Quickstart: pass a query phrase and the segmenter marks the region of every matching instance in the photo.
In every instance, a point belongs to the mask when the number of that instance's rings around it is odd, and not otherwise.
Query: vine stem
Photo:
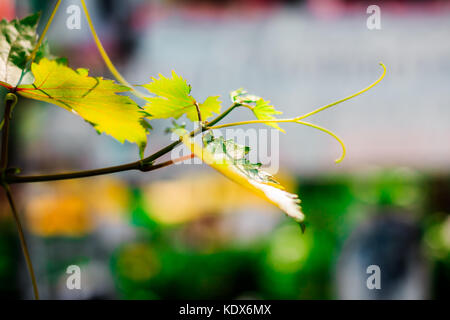
[[[339,138],[336,134],[329,130],[325,128],[312,123],[299,120],[299,118],[295,118],[291,119],[281,119],[259,120],[255,120],[232,123],[215,126],[211,126],[206,129],[211,130],[241,125],[259,123],[265,123],[263,124],[272,123],[295,123],[311,127],[321,131],[329,135],[338,141],[342,149],[341,156],[334,161],[337,163],[341,162],[345,158],[346,152],[346,148],[344,143],[341,138]]]
[[[148,172],[156,170],[173,164],[187,159],[192,156],[187,157],[183,157],[157,164],[146,165],[143,161],[138,161],[131,163],[117,166],[109,167],[98,169],[74,172],[46,175],[24,176],[13,176],[6,179],[9,184],[19,183],[42,182],[52,181],[73,179],[78,178],[90,177],[114,173],[132,170],[139,170],[143,172]]]
[[[301,121],[301,120],[311,116],[329,108],[351,99],[357,96],[362,94],[375,86],[385,77],[386,73],[386,68],[384,64],[380,61],[379,65],[383,68],[383,72],[381,76],[374,82],[367,87],[353,94],[341,99],[326,105],[318,108],[310,112],[300,116],[294,118],[286,119],[253,120],[242,121],[207,127],[211,130],[235,126],[238,126],[250,124],[256,124],[279,123],[295,123],[308,126],[316,129],[326,133],[331,136],[338,141],[342,148],[342,155],[334,162],[339,163],[344,159],[346,152],[345,144],[343,142],[338,136],[331,131],[327,129],[314,124],[313,123]],[[252,109],[249,105],[242,104],[242,106]]]
[[[35,299],[39,301],[39,294],[36,280],[28,248],[26,242],[25,237],[18,213],[9,186],[5,181],[5,172],[8,166],[8,154],[10,123],[12,112],[17,102],[17,96],[13,93],[8,93],[5,98],[4,124],[2,130],[2,137],[1,156],[0,163],[1,169],[2,185],[5,190],[6,194],[17,228],[22,249],[26,262],[29,274],[31,278]]]
[[[10,188],[6,181],[6,170],[8,166],[8,154],[10,123],[13,109],[17,102],[18,98],[13,92],[6,94],[4,115],[2,129],[2,141],[0,158],[1,178],[1,183],[5,191],[14,219],[18,232],[21,245],[31,280],[35,299],[39,301],[39,293],[36,279],[32,263],[22,226]],[[35,59],[36,54],[43,42],[56,13],[62,1],[58,0],[44,29],[38,40],[36,45],[27,59],[27,63],[31,62]],[[2,84],[1,85],[11,91],[13,87],[8,87]]]
[[[13,93],[8,93],[5,98],[5,106],[3,122],[2,135],[2,140],[0,160],[0,167],[3,174],[6,169],[8,165],[8,143],[10,127],[10,122],[12,114],[12,111],[18,100],[17,96]]]
[[[179,140],[175,141],[151,155],[145,159],[121,165],[90,170],[73,172],[44,175],[23,176],[12,174],[6,175],[4,179],[9,184],[21,183],[42,182],[62,180],[97,176],[101,175],[115,173],[132,170],[139,170],[145,172],[156,170],[171,164],[170,161],[160,164],[153,164],[153,162],[174,149],[176,147],[182,142],[181,137]],[[240,104],[233,104],[221,114],[205,125],[206,127],[214,125],[220,121],[236,108]],[[190,133],[190,136],[194,136],[205,129],[201,127]]]
[[[170,160],[156,165],[152,166],[150,171],[158,169],[165,167],[190,159],[194,158],[194,154],[190,154],[190,155],[180,157],[173,160]],[[145,171],[144,169],[143,171]]]
[[[385,76],[386,72],[386,67],[381,61],[379,64],[383,67],[383,72],[381,76],[374,82],[367,87],[351,95],[331,103],[316,109],[310,112],[300,116],[294,118],[288,119],[281,119],[259,120],[250,120],[231,123],[221,125],[212,127],[209,129],[217,129],[227,127],[244,125],[248,124],[269,123],[295,122],[304,119],[320,112],[324,110],[334,106],[351,99],[357,96],[362,94],[377,85]],[[243,105],[247,107],[249,106]]]
[[[196,101],[195,103],[196,111],[197,112],[198,120],[201,126],[203,126],[203,124],[201,112],[199,105]]]
[[[35,299],[39,301],[39,293],[36,279],[33,267],[25,237],[20,219],[16,208],[15,203],[8,185],[5,185],[4,187],[11,210],[16,224],[22,249],[24,255],[28,270],[32,283],[33,290]]]
[[[376,86],[378,83],[382,81],[386,74],[386,66],[381,62],[379,62],[379,65],[383,68],[383,72],[381,76],[374,82],[367,87],[351,95],[324,106],[316,109],[306,114],[296,118],[298,120],[300,120],[308,117],[312,115],[334,106],[351,99],[359,95],[360,95]]]

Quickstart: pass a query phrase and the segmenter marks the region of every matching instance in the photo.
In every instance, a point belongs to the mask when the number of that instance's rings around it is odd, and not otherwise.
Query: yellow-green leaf
[[[204,140],[205,147],[200,146],[187,134],[183,135],[183,142],[192,152],[196,156],[200,158],[207,164],[228,178],[253,192],[267,201],[275,205],[296,221],[302,223],[304,219],[304,215],[301,211],[300,202],[297,195],[285,191],[283,186],[274,180],[271,175],[265,172],[260,169],[260,164],[252,164],[244,157],[249,150],[245,147],[237,145],[230,140],[216,139],[207,136]]]
[[[146,130],[142,125],[143,112],[135,102],[128,97],[116,94],[130,90],[126,87],[119,85],[110,80],[106,80],[100,77],[89,77],[87,69],[74,70],[60,63],[44,58],[38,63],[32,63],[32,70],[35,80],[33,84],[19,86],[18,93],[25,97],[50,103],[57,105],[80,116],[89,123],[99,132],[103,132],[110,135],[122,143],[126,140],[139,145],[141,156],[146,144]]]
[[[201,113],[202,119],[205,120],[212,116],[214,112],[215,113],[218,114],[220,113],[221,105],[221,101],[218,100],[220,96],[209,96],[204,102],[199,104],[199,106]],[[194,108],[187,109],[186,114],[189,120],[194,121],[198,121],[198,116],[196,108],[194,106]]]
[[[277,118],[273,115],[279,115],[283,113],[281,111],[277,111],[273,105],[270,105],[270,101],[267,101],[260,97],[254,95],[250,95],[245,89],[241,88],[230,93],[231,100],[235,103],[237,103],[247,107],[251,109],[255,116],[259,120],[272,120]],[[264,124],[266,124],[283,132],[286,132],[279,127],[277,123],[273,122],[268,122]]]
[[[278,115],[283,113],[280,111],[275,110],[274,106],[270,105],[270,101],[265,101],[265,100],[261,98],[256,101],[256,105],[254,106],[252,110],[254,114],[258,120],[270,120],[275,119],[277,118],[272,115]],[[273,122],[267,122],[266,124],[283,132],[285,132],[283,129],[279,127],[277,123]]]
[[[198,116],[196,106],[197,101],[190,95],[191,87],[184,79],[173,71],[172,78],[167,78],[160,74],[158,79],[152,77],[152,82],[142,86],[152,93],[157,97],[146,98],[147,102],[143,109],[154,119],[169,118],[173,118],[177,119],[184,114],[192,121],[198,121]],[[220,113],[221,103],[218,96],[207,97],[206,101],[198,104],[202,116],[202,120],[206,120],[215,113]]]

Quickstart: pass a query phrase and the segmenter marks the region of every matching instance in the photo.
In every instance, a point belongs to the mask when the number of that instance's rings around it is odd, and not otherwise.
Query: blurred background
[[[342,164],[334,164],[340,147],[329,137],[306,127],[285,124],[286,134],[279,135],[279,180],[300,196],[307,223],[306,232],[276,208],[259,200],[206,166],[181,164],[150,173],[127,172],[108,176],[60,182],[13,186],[24,222],[42,298],[49,299],[367,299],[444,299],[450,296],[450,40],[450,1],[267,0],[215,1],[88,0],[95,26],[112,60],[131,83],[142,84],[154,76],[174,70],[189,81],[197,98],[220,94],[227,107],[229,91],[242,87],[269,100],[288,117],[299,115],[353,93],[374,81],[382,72],[377,62],[384,61],[389,73],[374,90],[316,116],[310,120],[335,131],[346,143],[349,152]],[[130,144],[122,145],[106,135],[98,135],[92,127],[73,114],[50,104],[21,101],[14,113],[11,148],[12,165],[23,169],[24,174],[83,170],[137,160],[137,147]],[[67,29],[68,6],[82,6],[78,0],[64,0],[47,37],[54,54],[68,57],[71,68],[88,67],[93,75],[112,78],[97,51],[82,11],[79,29]],[[0,297],[32,298],[31,285],[6,199],[0,196]],[[42,10],[41,31],[56,1],[0,0],[0,18],[22,17]],[[146,153],[150,154],[171,141],[164,132],[171,122],[155,120]],[[66,285],[68,265],[81,267],[81,290],[69,290]],[[369,30],[367,7],[373,3],[381,7],[381,30]],[[369,265],[379,265],[381,272],[381,289],[369,290],[366,285]],[[229,121],[245,120],[250,116],[245,110],[231,114]]]

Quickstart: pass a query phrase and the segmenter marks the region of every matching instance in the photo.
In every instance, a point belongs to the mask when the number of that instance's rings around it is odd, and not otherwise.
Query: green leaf
[[[259,120],[272,120],[277,118],[273,115],[279,115],[283,112],[275,110],[274,106],[270,105],[270,101],[267,101],[260,97],[253,95],[249,95],[245,89],[241,88],[230,93],[230,95],[232,102],[241,104],[251,109],[255,116]],[[274,122],[267,122],[266,124],[283,132],[286,132],[280,128],[278,124]]]
[[[258,120],[269,120],[275,119],[277,118],[272,115],[278,115],[283,113],[280,111],[275,110],[274,106],[270,105],[270,101],[265,101],[264,99],[260,98],[260,99],[256,101],[256,105],[254,106],[252,110],[254,114]],[[283,132],[285,132],[284,130],[279,127],[277,123],[273,122],[267,122],[266,124]]]
[[[4,19],[0,21],[0,81],[1,81],[12,86],[16,85],[21,77],[23,68],[25,68],[27,59],[33,50],[37,42],[38,37],[36,33],[37,24],[39,19],[40,14],[35,14],[20,20],[15,19],[9,22]]]
[[[29,72],[30,64],[27,63],[30,55],[33,51],[38,41],[38,36],[36,32],[38,22],[40,17],[40,13],[36,13],[21,20],[16,19],[8,22],[4,18],[0,23],[0,82],[12,87],[16,86],[21,79],[23,83],[32,83],[33,79]],[[43,58],[56,59],[56,57],[51,55],[47,41],[43,41],[36,53],[34,61],[38,62]]]
[[[300,201],[297,195],[286,192],[282,186],[269,174],[261,169],[261,164],[254,164],[245,158],[250,148],[236,144],[233,140],[225,140],[221,137],[215,138],[211,133],[207,133],[203,139],[204,147],[198,146],[188,134],[182,136],[183,142],[196,156],[200,158],[207,164],[221,173],[228,178],[257,194],[262,198],[278,207],[295,220],[300,223],[304,221],[304,216],[299,205]]]
[[[227,163],[234,166],[239,171],[248,178],[259,182],[279,184],[270,174],[261,170],[261,163],[251,163],[246,157],[251,149],[247,146],[239,145],[233,139],[226,140],[222,137],[216,138],[210,133],[204,135],[203,139],[206,151],[211,153],[214,157],[214,160],[218,163]]]
[[[226,140],[222,137],[215,138],[210,131],[204,135],[203,140],[206,150],[212,153],[217,161],[232,162],[236,162],[242,159],[249,153],[250,149],[249,147],[240,145],[235,143],[233,139]]]
[[[98,132],[108,134],[122,143],[126,140],[139,146],[141,157],[146,144],[146,129],[142,124],[143,112],[136,103],[126,96],[116,94],[130,90],[126,87],[119,85],[110,80],[106,80],[100,77],[89,77],[87,69],[74,70],[60,63],[44,58],[38,63],[32,63],[32,70],[35,80],[32,85],[22,85],[18,87],[18,93],[25,97],[50,103],[57,105],[80,116],[94,127]]]
[[[232,102],[237,103],[255,103],[258,99],[259,101],[260,97],[253,95],[249,95],[247,91],[245,89],[241,88],[231,92],[230,95]]]
[[[142,86],[158,97],[147,98],[148,103],[144,106],[144,110],[149,114],[151,119],[172,118],[178,119],[184,114],[192,121],[198,121],[198,116],[196,106],[197,101],[190,95],[191,87],[184,79],[173,71],[172,78],[167,78],[160,74],[158,79],[153,77],[151,82]],[[206,120],[215,113],[220,113],[221,103],[218,99],[220,96],[213,96],[207,98],[204,103],[199,103],[199,108],[202,116],[202,120]]]

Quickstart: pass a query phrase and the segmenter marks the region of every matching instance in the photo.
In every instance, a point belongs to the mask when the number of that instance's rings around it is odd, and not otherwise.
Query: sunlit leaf
[[[204,103],[199,103],[190,95],[191,87],[184,79],[173,71],[172,78],[167,78],[160,74],[159,79],[153,78],[149,84],[141,85],[157,97],[146,98],[147,102],[143,109],[154,119],[163,118],[173,118],[177,119],[184,114],[192,121],[198,121],[198,116],[196,106],[197,102],[201,112],[202,120],[206,120],[215,113],[220,113],[221,103],[218,99],[220,96],[212,96],[207,98]]]
[[[280,111],[275,110],[274,106],[270,105],[270,101],[265,101],[264,99],[260,98],[260,99],[256,101],[256,105],[254,106],[252,110],[254,114],[258,120],[269,120],[275,119],[277,118],[272,115],[278,115],[283,113]],[[283,132],[285,132],[284,130],[279,127],[277,123],[273,122],[267,122],[266,124],[275,128]]]
[[[27,58],[33,50],[37,42],[37,38],[36,29],[39,18],[39,14],[35,14],[20,20],[15,19],[9,22],[4,19],[0,21],[0,81],[13,86],[17,84],[22,74],[22,70],[25,68]]]
[[[245,89],[241,88],[230,93],[231,100],[235,103],[242,104],[251,109],[255,116],[259,120],[272,120],[277,118],[273,115],[279,115],[283,112],[275,110],[274,106],[270,105],[270,101],[267,101],[260,97],[254,95],[250,95]],[[286,132],[279,127],[277,123],[273,122],[267,122],[266,124],[283,132]]]
[[[237,103],[255,103],[258,99],[259,101],[260,97],[253,95],[248,94],[248,93],[245,89],[241,88],[231,92],[230,95],[232,102]]]
[[[37,13],[20,20],[15,19],[8,22],[4,19],[0,21],[0,81],[6,85],[12,87],[16,86],[21,78],[31,80],[27,83],[32,83],[32,77],[26,77],[29,70],[29,63],[27,66],[27,60],[37,44],[38,38],[36,30],[40,14]],[[37,52],[35,58],[36,62],[45,57],[51,57],[48,44],[44,41]]]
[[[207,164],[235,182],[252,191],[264,199],[277,206],[289,216],[298,222],[303,222],[304,216],[299,205],[300,201],[297,195],[286,192],[283,187],[279,183],[275,181],[271,175],[261,170],[260,164],[253,164],[245,158],[249,149],[246,147],[238,145],[231,140],[225,140],[222,138],[215,138],[211,135],[206,136],[203,140],[205,147],[200,146],[188,135],[183,135],[183,143],[190,148],[193,153]]]
[[[36,81],[31,85],[23,85],[18,87],[18,93],[25,97],[58,105],[80,116],[89,123],[99,132],[108,134],[122,143],[127,140],[138,145],[142,154],[146,144],[146,128],[142,124],[142,111],[136,103],[128,97],[116,94],[130,90],[126,87],[116,84],[111,80],[106,80],[100,77],[89,77],[87,69],[74,70],[63,64],[43,58],[39,63],[33,63],[32,72]]]

